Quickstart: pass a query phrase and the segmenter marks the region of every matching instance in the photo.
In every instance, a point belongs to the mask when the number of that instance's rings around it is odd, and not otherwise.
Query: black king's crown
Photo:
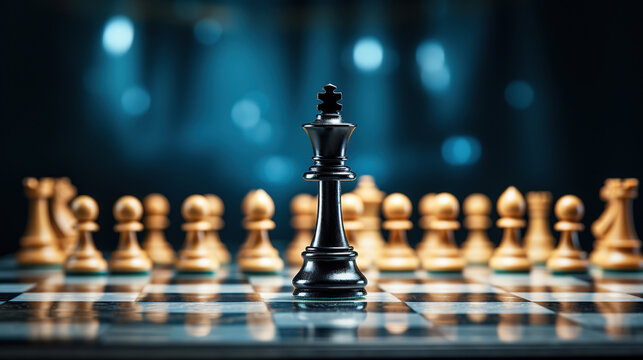
[[[343,165],[346,160],[345,152],[350,137],[356,126],[350,123],[343,122],[342,117],[339,112],[343,106],[337,102],[342,98],[341,92],[335,92],[336,86],[327,83],[323,88],[326,92],[318,93],[317,98],[323,102],[317,105],[317,109],[321,111],[313,122],[302,126],[308,135],[312,144],[314,154],[313,159],[314,164],[304,175],[304,179],[313,181],[326,180],[355,180],[355,175],[348,166]]]
[[[313,148],[313,166],[302,176],[306,180],[319,182],[319,196],[316,229],[311,243],[302,254],[304,260],[302,267],[293,279],[294,290],[293,295],[299,298],[359,298],[366,294],[365,288],[367,280],[357,267],[355,260],[357,253],[349,246],[344,231],[341,210],[341,181],[355,180],[355,174],[344,164],[346,160],[345,151],[355,125],[343,122],[339,112],[343,106],[337,102],[341,99],[341,93],[334,92],[336,86],[327,83],[324,87],[325,92],[318,94],[318,99],[323,102],[316,107],[321,111],[313,122],[303,125],[304,129],[309,137]]]

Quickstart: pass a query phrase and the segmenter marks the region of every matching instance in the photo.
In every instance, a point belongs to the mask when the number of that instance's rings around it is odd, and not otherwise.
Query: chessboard
[[[146,275],[70,276],[58,269],[18,269],[11,257],[0,262],[0,353],[7,357],[30,357],[101,358],[118,356],[163,358],[230,357],[266,358],[321,357],[454,357],[543,356],[552,357],[609,355],[613,357],[643,355],[643,273],[607,273],[594,269],[587,275],[553,275],[544,268],[536,267],[526,274],[495,273],[486,267],[468,267],[462,274],[435,274],[428,272],[365,272],[368,282],[366,298],[355,300],[306,300],[293,298],[291,280],[297,268],[270,275],[247,275],[232,267],[224,267],[212,275],[177,274],[173,269],[156,268]]]

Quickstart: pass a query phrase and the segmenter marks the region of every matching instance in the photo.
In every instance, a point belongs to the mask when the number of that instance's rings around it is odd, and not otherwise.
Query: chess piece
[[[497,210],[500,217],[497,222],[497,226],[503,230],[503,236],[500,244],[491,257],[489,264],[492,269],[496,271],[519,272],[525,272],[529,271],[531,265],[527,257],[526,252],[520,243],[520,228],[525,227],[525,222],[522,218],[525,212],[525,200],[521,193],[515,187],[511,186],[499,197],[497,204]]]
[[[451,194],[447,193],[440,193],[432,200],[435,204],[434,219],[430,222],[430,227],[436,234],[438,241],[434,248],[427,250],[425,257],[421,258],[423,268],[428,271],[437,272],[455,272],[462,271],[466,265],[466,261],[457,247],[455,241],[453,232],[459,228],[460,224],[456,221],[459,211],[459,206],[457,198]]]
[[[548,269],[556,273],[585,273],[588,269],[588,263],[586,255],[580,248],[578,237],[578,232],[584,229],[583,225],[580,221],[584,214],[584,207],[582,201],[577,197],[573,195],[565,195],[556,202],[555,209],[555,214],[559,221],[555,225],[555,230],[561,232],[561,236],[559,242],[558,247],[553,251],[546,264]]]
[[[69,274],[99,274],[106,273],[107,269],[107,263],[103,257],[101,252],[96,249],[93,238],[92,233],[98,231],[99,227],[96,221],[99,211],[98,205],[94,199],[88,196],[83,195],[74,199],[71,205],[72,212],[77,221],[77,229],[79,236],[79,243],[77,247],[67,259],[64,266],[65,272]]]
[[[364,207],[361,198],[355,194],[348,193],[341,195],[343,223],[347,240],[350,246],[352,246],[358,254],[356,261],[359,268],[363,270],[370,268],[373,262],[373,258],[369,256],[371,254],[364,251],[360,242],[361,232],[363,228],[363,224],[360,220]]]
[[[419,221],[419,226],[424,230],[422,239],[418,244],[416,250],[417,253],[420,258],[424,258],[427,251],[434,248],[439,241],[439,239],[435,231],[432,230],[430,226],[434,218],[433,212],[434,210],[434,203],[435,193],[428,193],[421,198],[418,207],[421,217]]]
[[[224,243],[221,240],[219,232],[224,226],[223,216],[225,208],[222,200],[218,195],[211,194],[204,195],[209,202],[211,212],[209,217],[212,225],[212,229],[206,232],[206,244],[210,250],[215,256],[220,264],[228,264],[231,259],[231,255]]]
[[[250,193],[244,205],[245,217],[243,221],[243,226],[248,232],[247,246],[239,252],[238,265],[242,271],[252,273],[269,273],[278,272],[282,270],[284,266],[283,262],[279,257],[278,251],[272,246],[267,231],[275,228],[275,224],[271,219],[274,214],[275,209],[273,199],[262,189],[258,189]]]
[[[311,243],[302,254],[304,261],[302,267],[293,279],[294,290],[293,295],[298,298],[354,298],[363,297],[366,293],[365,287],[367,283],[365,276],[359,271],[355,261],[357,254],[348,244],[343,227],[341,208],[341,190],[340,181],[354,180],[355,175],[345,163],[346,158],[345,154],[348,141],[356,125],[344,122],[339,112],[342,106],[338,102],[341,98],[341,93],[335,93],[336,86],[329,84],[324,86],[325,93],[318,93],[318,99],[323,102],[316,107],[320,112],[314,122],[302,125],[312,143],[314,164],[303,176],[306,181],[319,181],[319,204],[315,235]]]
[[[147,231],[143,242],[142,247],[155,265],[165,266],[169,266],[173,264],[175,260],[175,253],[172,247],[167,240],[164,231],[169,225],[168,215],[170,210],[170,204],[166,197],[161,194],[155,193],[146,196],[143,200],[144,214],[145,212],[144,221],[145,227]]]
[[[54,188],[54,181],[50,178],[43,178],[39,180],[35,178],[25,178],[23,181],[24,190],[29,202],[29,209],[25,233],[20,240],[20,249],[16,256],[17,261],[20,266],[58,266],[62,264],[64,260],[64,254],[59,248],[56,236],[51,224],[48,208],[48,200],[53,196]]]
[[[237,255],[237,262],[243,251],[251,246],[254,240],[254,236],[253,234],[249,232],[245,240],[240,247],[238,252]],[[249,212],[248,207],[248,202],[252,195],[256,190],[250,190],[245,196],[242,201],[241,206],[242,212],[243,214],[247,214]]]
[[[607,253],[607,248],[605,245],[604,237],[611,225],[613,224],[618,202],[616,197],[614,196],[615,190],[620,184],[620,179],[614,178],[605,179],[605,182],[599,193],[600,198],[606,203],[604,211],[592,225],[591,230],[595,238],[593,250],[590,255],[590,263],[597,265],[600,263]]]
[[[210,217],[211,211],[209,202],[203,195],[191,195],[183,201],[181,212],[186,222],[182,225],[182,229],[187,233],[183,247],[180,251],[175,266],[177,271],[185,273],[211,273],[217,270],[220,265],[217,259],[205,243],[205,233],[212,229],[212,223]]]
[[[465,215],[464,225],[468,230],[467,237],[462,246],[463,255],[469,264],[487,264],[493,253],[494,247],[487,234],[487,230],[491,225],[491,220],[490,215],[492,208],[491,202],[487,196],[483,194],[471,194],[463,201],[463,211]]]
[[[132,196],[123,196],[117,200],[113,209],[113,213],[117,223],[114,228],[119,234],[119,241],[117,249],[113,252],[109,264],[109,268],[112,273],[138,273],[151,271],[152,263],[147,255],[138,244],[137,233],[143,230],[143,225],[140,221],[143,211],[142,203],[136,198]]]
[[[72,185],[69,178],[59,178],[54,180],[54,192],[51,203],[50,210],[52,225],[57,238],[59,246],[66,256],[72,253],[76,248],[78,242],[79,236],[76,226],[77,222],[70,208],[69,203],[77,194],[76,187]]]
[[[415,271],[419,266],[419,261],[413,249],[409,246],[406,235],[406,232],[412,228],[412,223],[409,219],[412,212],[412,205],[410,200],[404,195],[400,193],[394,193],[387,196],[384,200],[382,207],[382,211],[386,220],[383,224],[383,228],[389,231],[389,238],[387,243],[379,257],[376,261],[377,268],[382,271]]]
[[[550,192],[527,192],[528,213],[529,217],[528,226],[524,238],[525,249],[529,259],[534,264],[544,264],[554,249],[554,238],[551,232],[548,219],[552,200],[552,196]]]
[[[380,210],[381,204],[385,196],[384,192],[379,190],[376,185],[373,177],[369,175],[363,175],[359,177],[357,185],[353,192],[361,198],[364,207],[364,211],[361,217],[363,228],[360,234],[360,241],[364,250],[370,253],[367,255],[374,259],[377,257],[385,245],[385,241],[382,235],[381,227]]]
[[[621,180],[619,185],[614,187],[615,207],[615,212],[613,222],[607,231],[604,237],[605,245],[607,247],[605,256],[600,261],[599,266],[605,270],[618,271],[638,271],[643,270],[643,258],[641,257],[640,250],[641,243],[636,233],[634,226],[632,206],[633,199],[637,197],[639,184],[638,179],[631,178]]]
[[[292,199],[290,203],[290,209],[292,214],[291,225],[295,231],[295,235],[292,241],[289,245],[285,255],[287,263],[292,266],[301,266],[303,263],[302,253],[305,249],[312,241],[316,218],[316,207],[317,203],[312,195],[306,194],[299,194]]]

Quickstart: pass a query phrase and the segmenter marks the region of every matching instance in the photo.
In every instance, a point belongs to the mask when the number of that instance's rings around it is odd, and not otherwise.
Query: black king
[[[312,123],[305,124],[303,127],[310,139],[314,154],[313,158],[314,165],[302,176],[306,181],[319,181],[319,194],[317,220],[314,237],[311,244],[302,254],[304,261],[301,269],[293,279],[294,296],[298,298],[358,298],[366,295],[365,287],[368,282],[357,266],[355,260],[357,254],[347,242],[344,230],[341,209],[341,190],[340,181],[353,181],[356,176],[349,167],[344,165],[346,148],[351,135],[356,125],[343,122],[339,112],[343,106],[337,102],[341,99],[341,93],[335,93],[336,86],[328,84],[323,87],[325,93],[318,93],[318,99],[323,102],[316,107],[321,112]]]

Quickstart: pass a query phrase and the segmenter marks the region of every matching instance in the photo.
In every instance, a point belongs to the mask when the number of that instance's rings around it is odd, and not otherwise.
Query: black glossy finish
[[[355,180],[355,174],[344,163],[347,159],[345,155],[347,144],[356,125],[343,122],[340,114],[341,104],[336,103],[341,99],[341,93],[335,93],[336,86],[329,84],[324,87],[325,92],[317,95],[322,102],[317,108],[322,111],[313,122],[302,126],[311,140],[314,155],[313,159],[314,165],[302,176],[309,181],[319,181],[319,197],[316,230],[311,244],[302,255],[304,259],[302,267],[293,280],[294,290],[293,295],[299,298],[326,298],[333,299],[362,297],[366,295],[365,287],[368,282],[357,266],[355,260],[357,254],[348,244],[344,231],[341,210],[341,188],[340,181]]]

